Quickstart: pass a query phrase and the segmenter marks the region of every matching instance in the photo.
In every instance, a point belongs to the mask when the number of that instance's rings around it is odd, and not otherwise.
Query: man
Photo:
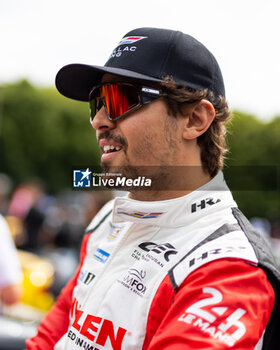
[[[140,28],[126,34],[103,67],[74,64],[61,69],[56,78],[57,89],[65,96],[82,101],[90,101],[92,126],[95,130],[102,154],[101,163],[107,171],[114,172],[120,166],[125,177],[137,178],[143,172],[152,180],[151,188],[140,191],[133,187],[128,197],[117,198],[105,205],[89,226],[81,250],[81,262],[77,273],[64,289],[55,306],[38,327],[38,335],[27,342],[27,349],[146,349],[150,350],[173,349],[278,349],[276,330],[279,319],[279,275],[271,257],[259,235],[255,233],[236,205],[225,183],[221,172],[225,150],[225,123],[230,115],[226,101],[222,76],[215,58],[204,46],[193,38],[180,32],[151,28]]]

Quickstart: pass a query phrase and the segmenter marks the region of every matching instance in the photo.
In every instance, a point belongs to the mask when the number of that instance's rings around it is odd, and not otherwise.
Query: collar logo
[[[137,42],[148,37],[140,36],[129,36],[127,37],[122,38],[118,45],[118,46],[121,45],[133,44]]]
[[[128,215],[129,216],[138,218],[143,219],[157,218],[158,217],[165,213],[163,212],[136,212],[138,211],[128,212],[121,209],[118,209],[117,213],[120,214]]]

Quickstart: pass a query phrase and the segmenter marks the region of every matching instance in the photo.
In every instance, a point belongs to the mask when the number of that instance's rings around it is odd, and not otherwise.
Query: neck
[[[129,194],[129,198],[136,200],[143,201],[156,201],[172,199],[180,197],[188,194],[194,191],[198,188],[208,183],[211,179],[210,175],[203,170],[199,165],[194,167],[175,167],[173,172],[169,177],[165,177],[164,181],[160,181],[153,185],[151,189],[145,191],[139,190],[131,191]]]

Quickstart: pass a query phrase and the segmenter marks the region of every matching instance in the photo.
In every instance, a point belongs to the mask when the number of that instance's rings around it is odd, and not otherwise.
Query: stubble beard
[[[142,178],[151,179],[152,186],[148,190],[159,191],[169,190],[173,185],[174,168],[171,164],[176,164],[176,140],[170,130],[174,130],[176,127],[176,120],[169,116],[164,123],[164,137],[166,141],[165,147],[166,149],[165,153],[156,154],[157,151],[154,146],[156,141],[160,140],[150,133],[144,134],[141,143],[134,148],[133,159],[140,159],[143,161],[147,157],[152,157],[153,161],[159,164],[157,166],[133,165],[127,153],[128,146],[127,142],[123,137],[111,135],[109,131],[104,132],[101,136],[102,137],[114,140],[123,146],[122,150],[125,156],[124,165],[117,166],[104,163],[101,164],[103,173],[105,173],[107,178],[115,178],[116,174],[127,179],[137,180],[140,176]],[[131,187],[127,188],[123,187],[118,189],[128,191],[142,191],[148,189],[139,187],[133,188]]]

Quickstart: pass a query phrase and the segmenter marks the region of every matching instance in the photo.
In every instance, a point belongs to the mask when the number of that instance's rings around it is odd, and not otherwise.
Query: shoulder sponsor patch
[[[172,276],[175,286],[179,286],[189,274],[206,263],[219,259],[226,258],[234,258],[241,259],[257,266],[258,261],[253,248],[242,231],[234,231],[217,238],[202,245],[190,254],[188,254],[168,273],[173,275]]]

